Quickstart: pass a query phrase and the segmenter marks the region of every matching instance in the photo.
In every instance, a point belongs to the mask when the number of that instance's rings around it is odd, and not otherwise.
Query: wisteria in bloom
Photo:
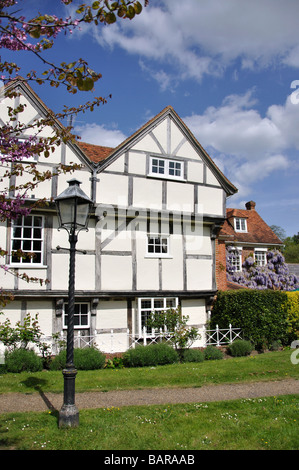
[[[236,261],[238,254],[236,248],[228,245],[226,252],[226,268],[228,281],[233,282],[245,287],[255,289],[267,289],[291,291],[299,288],[299,279],[294,275],[289,272],[289,269],[281,252],[277,250],[269,251],[267,253],[267,264],[264,266],[259,266],[255,261],[253,256],[248,256],[242,265],[242,271],[238,271]]]

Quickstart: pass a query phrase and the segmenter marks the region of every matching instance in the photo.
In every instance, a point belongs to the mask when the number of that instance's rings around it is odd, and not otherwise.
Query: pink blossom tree
[[[142,11],[142,4],[136,0],[119,0],[115,1],[105,0],[94,1],[89,5],[83,4],[76,9],[76,17],[61,18],[47,13],[40,13],[33,18],[26,18],[22,13],[21,6],[26,4],[26,0],[19,3],[17,0],[0,0],[0,48],[9,51],[28,55],[28,63],[33,55],[37,58],[44,69],[39,73],[33,69],[21,78],[22,70],[17,62],[0,61],[0,78],[5,85],[2,89],[0,99],[17,97],[17,93],[8,86],[16,78],[41,85],[48,84],[55,89],[62,85],[68,93],[87,92],[93,89],[95,83],[101,78],[101,74],[91,69],[85,60],[79,59],[72,62],[53,63],[47,59],[47,51],[53,47],[58,36],[70,34],[82,24],[92,24],[98,27],[122,20],[131,20]],[[92,101],[88,101],[76,107],[65,107],[57,114],[49,110],[47,115],[28,125],[18,118],[24,110],[24,105],[20,105],[15,108],[11,107],[7,108],[8,118],[1,128],[0,143],[0,162],[4,170],[0,195],[0,221],[15,220],[20,216],[30,214],[33,208],[49,202],[41,200],[28,204],[27,193],[42,182],[53,177],[52,173],[48,171],[42,172],[37,169],[37,165],[29,159],[34,155],[48,157],[61,143],[74,139],[71,127],[56,126],[54,134],[48,138],[40,137],[42,129],[53,124],[63,118],[89,110],[93,111],[94,107],[106,103],[106,98],[97,97]],[[10,184],[14,177],[21,177],[27,173],[31,177],[17,186]],[[57,169],[57,174],[73,171],[77,166],[60,165]],[[4,305],[10,297],[0,289],[0,300]],[[43,282],[23,274],[21,278],[30,281]],[[71,5],[75,0],[59,0],[66,6]],[[2,263],[1,268],[10,273],[9,267]],[[25,140],[20,137],[26,132],[31,136]],[[0,256],[6,256],[7,252],[0,248]],[[148,0],[144,0],[144,6],[148,5]],[[22,256],[21,250],[16,256]]]

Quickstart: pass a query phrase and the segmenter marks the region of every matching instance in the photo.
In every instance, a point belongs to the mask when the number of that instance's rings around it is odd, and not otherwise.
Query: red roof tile
[[[85,154],[92,162],[97,163],[104,160],[111,154],[114,149],[110,147],[105,147],[97,145],[87,143],[83,142],[77,142],[77,144],[80,148]]]
[[[245,210],[228,208],[226,212],[227,217],[219,234],[220,239],[235,242],[255,244],[282,245],[281,241],[259,215],[254,208]],[[246,218],[247,222],[247,232],[236,232],[234,229],[234,217]]]

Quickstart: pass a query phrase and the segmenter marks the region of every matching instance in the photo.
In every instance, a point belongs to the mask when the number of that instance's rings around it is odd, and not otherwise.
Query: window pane
[[[143,309],[147,309],[151,308],[151,300],[149,299],[145,299],[147,300],[141,300],[141,308]]]
[[[24,216],[24,226],[28,226],[31,227],[32,225],[32,216]]]
[[[162,238],[162,251],[163,253],[167,253],[168,251],[168,240],[164,238],[163,240]]]
[[[20,248],[21,250],[21,240],[13,240],[12,249],[15,251],[19,250]]]
[[[162,299],[154,299],[154,306],[155,310],[157,308],[162,308],[163,310],[164,304],[164,300]]]
[[[34,228],[34,232],[33,237],[36,239],[41,239],[42,235],[42,232],[40,228]]]
[[[174,298],[167,298],[166,301],[166,307],[169,308],[175,308],[176,306],[176,299]]]
[[[31,228],[24,228],[23,233],[24,238],[31,238],[31,232],[32,232]]]
[[[43,242],[39,241],[34,241],[33,244],[33,250],[36,251],[41,251],[41,243]]]
[[[21,233],[22,233],[21,227],[15,227],[13,230],[13,237],[15,238],[19,238],[21,237]]]
[[[35,216],[34,219],[34,226],[37,227],[42,227],[42,217],[38,216]]]
[[[32,262],[38,264],[36,263],[41,263],[41,253],[35,253]]]

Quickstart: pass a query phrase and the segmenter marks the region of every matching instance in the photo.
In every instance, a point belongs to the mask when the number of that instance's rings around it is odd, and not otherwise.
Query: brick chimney
[[[256,203],[254,201],[250,201],[245,204],[247,210],[255,210]]]

